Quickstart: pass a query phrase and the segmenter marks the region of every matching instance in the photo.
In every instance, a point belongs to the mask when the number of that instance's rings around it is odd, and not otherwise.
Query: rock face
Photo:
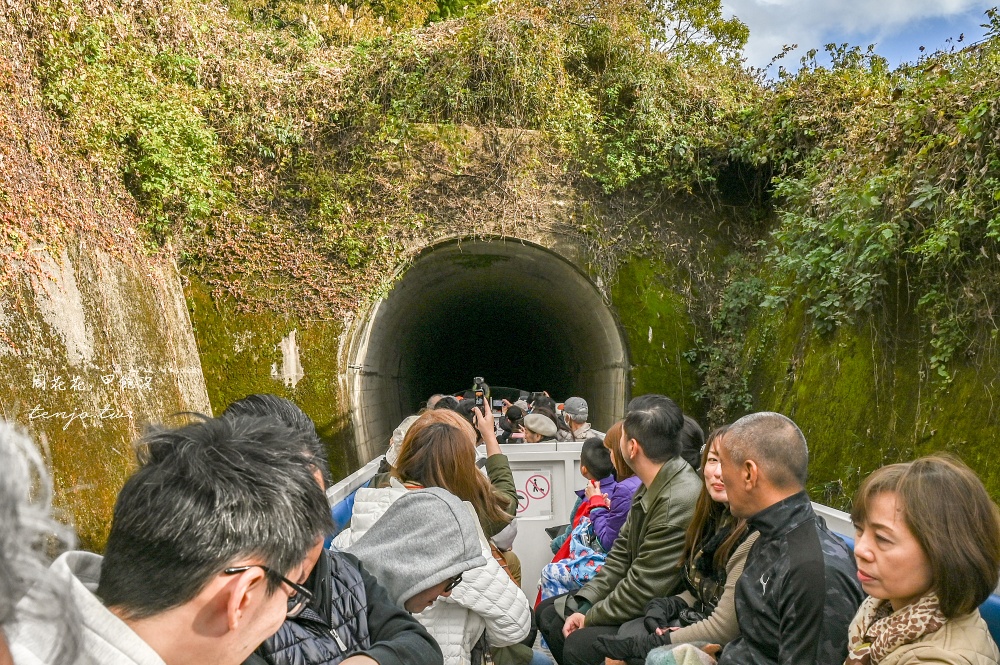
[[[79,239],[57,254],[44,253],[0,298],[0,415],[27,428],[49,457],[59,503],[72,514],[83,546],[101,548],[118,490],[134,464],[133,441],[146,425],[162,422],[179,412],[212,413],[178,273],[172,260],[142,257],[125,261]]]

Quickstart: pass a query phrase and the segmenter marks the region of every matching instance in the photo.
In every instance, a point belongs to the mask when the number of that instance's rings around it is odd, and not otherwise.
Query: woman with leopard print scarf
[[[869,596],[862,604],[849,629],[849,655],[844,665],[908,665],[922,663],[966,665],[999,665],[1000,653],[977,609],[997,585],[1000,568],[1000,511],[990,498],[977,475],[955,457],[938,455],[880,468],[865,480],[855,498],[851,515],[856,528],[855,555],[860,583]]]

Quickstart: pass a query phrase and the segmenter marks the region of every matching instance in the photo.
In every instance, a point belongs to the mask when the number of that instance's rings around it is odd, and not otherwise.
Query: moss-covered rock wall
[[[273,393],[294,401],[312,418],[327,445],[331,471],[336,479],[357,468],[357,458],[349,421],[345,414],[339,381],[341,371],[338,354],[345,323],[339,320],[305,320],[283,312],[246,313],[239,311],[231,297],[220,295],[214,298],[206,285],[196,277],[190,277],[185,288],[195,338],[197,343],[209,398],[214,412],[219,414],[232,402],[253,393]]]
[[[18,277],[0,298],[0,415],[27,428],[46,454],[52,470],[57,502],[73,517],[82,546],[98,550],[104,545],[116,494],[135,463],[132,442],[147,424],[161,422],[176,412],[210,410],[178,274],[172,260],[147,257],[127,259],[112,255],[78,237],[65,249],[54,254],[38,247],[35,263],[23,265]]]
[[[687,358],[697,340],[697,330],[688,309],[689,303],[683,294],[675,268],[664,261],[648,257],[631,256],[619,267],[613,288],[611,301],[628,341],[630,356],[632,394],[659,393],[671,396],[685,412],[697,418],[704,416],[703,404],[693,396],[698,391],[698,379],[696,371]]]
[[[996,399],[1000,366],[993,357],[964,358],[949,365],[951,380],[946,382],[932,372],[918,354],[917,323],[910,315],[890,324],[873,319],[842,327],[831,335],[819,335],[810,329],[799,306],[786,313],[761,316],[752,326],[746,342],[743,371],[749,376],[755,410],[774,410],[788,415],[800,425],[810,444],[810,488],[814,499],[848,510],[850,499],[862,479],[881,465],[910,460],[939,450],[954,453],[976,470],[995,498],[1000,498],[1000,469],[992,462],[1000,429],[1000,406]]]

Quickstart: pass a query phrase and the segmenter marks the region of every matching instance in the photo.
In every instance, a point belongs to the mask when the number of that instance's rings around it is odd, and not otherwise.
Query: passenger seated
[[[760,532],[736,586],[735,602],[740,635],[727,645],[720,656],[719,665],[814,663],[818,665],[841,665],[847,653],[847,628],[862,599],[853,557],[844,542],[827,528],[823,520],[815,514],[805,489],[808,467],[808,453],[804,436],[792,420],[778,413],[756,413],[740,418],[727,429],[718,445],[721,473],[733,516],[747,520],[749,528]]]
[[[643,619],[638,620],[649,634],[630,637],[599,637],[595,647],[598,652],[611,659],[659,665],[665,658],[667,650],[679,644],[691,642],[725,645],[739,634],[734,601],[736,583],[742,573],[748,553],[759,534],[749,533],[745,519],[735,519],[729,511],[726,489],[722,480],[719,461],[718,443],[726,428],[714,430],[705,446],[699,463],[704,481],[692,521],[686,532],[682,564],[685,588],[684,594],[651,600]]]
[[[500,425],[502,432],[498,439],[501,444],[514,443],[525,443],[523,424],[523,420],[526,415],[518,405],[510,405],[505,408],[504,417],[500,420]]]
[[[486,562],[474,510],[451,493],[438,487],[408,492],[395,501],[364,536],[345,550],[365,564],[385,587],[392,602],[416,615],[431,607],[436,600],[449,597],[469,571],[485,566]]]
[[[534,443],[554,441],[558,430],[557,426],[553,418],[543,412],[533,412],[524,417],[524,439],[526,443]]]
[[[604,660],[593,648],[597,636],[617,633],[621,624],[643,616],[645,606],[653,597],[672,595],[680,591],[681,571],[678,564],[683,551],[684,533],[692,518],[702,481],[686,462],[679,458],[679,433],[683,424],[683,414],[673,401],[661,394],[634,399],[628,406],[620,441],[622,455],[644,485],[637,492],[626,521],[600,572],[578,592],[542,601],[538,609],[538,625],[553,655],[561,665],[596,665]]]
[[[386,590],[352,555],[321,550],[304,585],[313,597],[299,615],[287,617],[277,632],[262,643],[246,661],[244,665],[328,665],[360,663],[374,659],[381,665],[429,665],[442,662],[440,652],[423,626],[388,600]],[[325,447],[317,434],[312,420],[297,406],[289,400],[271,394],[256,394],[230,404],[222,418],[245,416],[276,419],[301,433],[304,446],[298,453],[312,460],[315,472],[313,481],[325,490],[326,485],[323,470],[328,468]]]
[[[685,414],[684,419],[684,425],[680,434],[681,448],[681,457],[687,461],[696,471],[700,470],[698,466],[704,449],[705,439],[704,431],[698,423],[691,417]]]
[[[602,441],[612,460],[615,483],[608,494],[610,505],[607,512],[599,516],[602,523],[602,529],[615,535],[609,541],[606,535],[601,544],[610,542],[611,546],[626,518],[633,494],[641,483],[634,473],[623,461],[618,445],[621,434],[621,421],[612,426]],[[585,499],[589,499],[587,492],[588,483],[584,490],[575,492],[578,497],[569,514],[569,522],[560,534],[553,538],[550,544],[553,554],[557,554],[571,533],[577,512]],[[625,485],[620,487],[619,483],[628,480]],[[609,545],[604,551],[610,551]]]
[[[52,485],[43,460],[30,438],[5,421],[0,420],[0,507],[0,664],[9,665],[13,662],[7,640],[16,630],[17,622],[45,622],[52,625],[52,642],[46,645],[48,665],[70,665],[76,662],[81,638],[81,620],[62,580],[49,575],[46,551],[39,544],[46,543],[50,546],[72,547],[76,540],[72,530],[51,518]],[[30,590],[32,601],[18,604]],[[18,659],[34,660],[33,656],[22,655]]]
[[[364,562],[387,587],[391,596],[423,622],[441,646],[447,664],[469,663],[472,652],[483,634],[491,646],[501,647],[515,644],[527,635],[530,616],[522,594],[493,559],[489,545],[477,522],[473,508],[445,490],[437,487],[410,491],[396,500],[370,529],[346,550]],[[431,605],[438,596],[445,597],[440,603]]]
[[[350,527],[335,538],[333,543],[342,548],[357,540],[404,490],[429,486],[443,487],[475,507],[485,534],[490,538],[504,530],[516,514],[517,498],[513,477],[507,456],[502,453],[493,431],[493,417],[490,411],[477,411],[477,427],[486,445],[485,477],[476,467],[475,433],[470,424],[454,411],[435,409],[420,416],[409,428],[402,444],[390,485],[381,487],[362,487],[356,493]]]
[[[604,447],[602,438],[593,437],[584,442],[581,452],[580,473],[588,481],[585,489],[578,490],[577,508],[568,527],[570,535],[551,562],[542,568],[540,596],[541,600],[579,589],[594,576],[603,564],[610,546],[605,547],[597,535],[591,517],[596,512],[607,512],[608,498],[615,485],[614,470],[609,451]]]
[[[435,405],[432,408],[432,410],[446,410],[457,411],[459,406],[459,400],[453,396],[449,395],[445,395],[436,401]]]
[[[139,457],[140,467],[127,479],[117,499],[104,556],[82,551],[65,552],[50,566],[49,575],[67,588],[84,624],[78,662],[110,665],[180,663],[192,665],[238,665],[289,616],[303,612],[312,595],[302,587],[333,523],[324,493],[315,479],[316,467],[302,451],[308,447],[300,433],[276,422],[242,417],[229,420],[205,419],[178,429],[154,429],[143,439]],[[20,665],[50,663],[53,645],[59,643],[61,626],[43,615],[34,591],[21,601],[17,614],[25,618],[11,634],[13,659]]]
[[[439,487],[470,503],[477,514],[486,541],[490,532],[499,533],[511,521],[510,506],[516,499],[513,478],[506,456],[501,453],[493,431],[493,417],[489,410],[475,410],[479,430],[487,445],[487,470],[497,481],[496,487],[475,467],[475,436],[470,425],[457,413],[446,410],[433,410],[422,415],[410,428],[404,440],[390,486],[381,488],[362,488],[357,490],[350,528],[333,539],[336,546],[348,550],[376,525],[391,506],[410,491],[431,487]],[[468,603],[457,609],[441,604],[417,616],[443,648],[446,663],[453,665],[468,663],[475,639],[470,640],[473,627],[483,621],[495,637],[504,636],[497,644],[515,644],[527,636],[531,625],[530,607],[517,583],[504,568],[505,556],[487,546],[489,555],[482,572],[468,579],[462,593],[453,598],[452,602]],[[527,648],[522,664],[530,661],[531,653]],[[403,553],[406,547],[405,543],[399,543]]]
[[[856,528],[854,554],[862,587],[870,595],[862,604],[848,630],[847,665],[922,663],[960,664],[1000,662],[1000,654],[977,608],[996,589],[1000,564],[1000,514],[977,475],[955,457],[937,455],[878,469],[863,482],[855,497],[851,516]]]
[[[588,422],[589,412],[589,406],[585,399],[578,397],[570,397],[564,404],[562,413],[565,423],[569,429],[569,441],[584,441],[589,438],[596,437],[603,440],[605,433],[597,430]]]

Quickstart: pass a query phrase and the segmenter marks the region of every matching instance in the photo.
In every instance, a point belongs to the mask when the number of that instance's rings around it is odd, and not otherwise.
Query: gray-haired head
[[[759,412],[744,416],[729,426],[722,442],[734,464],[740,465],[749,460],[754,461],[764,476],[774,485],[781,488],[804,488],[808,473],[808,451],[805,438],[798,426],[788,417],[776,412]]]
[[[213,577],[242,557],[259,557],[264,565],[282,576],[304,560],[309,549],[335,528],[324,492],[314,478],[315,465],[305,454],[307,435],[272,418],[233,416],[204,420],[176,429],[155,429],[145,436],[139,450],[140,468],[127,479],[117,498],[96,594],[129,619],[148,618],[191,601]],[[274,574],[268,576],[269,592],[277,590],[282,581]]]
[[[42,457],[30,439],[11,424],[0,420],[0,514],[0,629],[16,621],[32,618],[59,625],[61,629],[53,632],[62,638],[58,643],[50,645],[50,658],[47,662],[57,665],[75,662],[80,636],[80,618],[61,581],[47,574],[49,562],[46,553],[58,548],[70,548],[76,543],[72,530],[51,518],[52,487]],[[16,604],[30,591],[33,601],[29,606],[45,614],[40,617],[19,616],[28,608]]]
[[[231,418],[237,416],[272,418],[285,425],[300,432],[303,436],[302,441],[305,446],[305,450],[314,460],[314,465],[321,471],[326,486],[333,484],[325,445],[317,434],[314,421],[299,407],[288,399],[272,394],[253,394],[231,403],[221,415],[222,418]]]

